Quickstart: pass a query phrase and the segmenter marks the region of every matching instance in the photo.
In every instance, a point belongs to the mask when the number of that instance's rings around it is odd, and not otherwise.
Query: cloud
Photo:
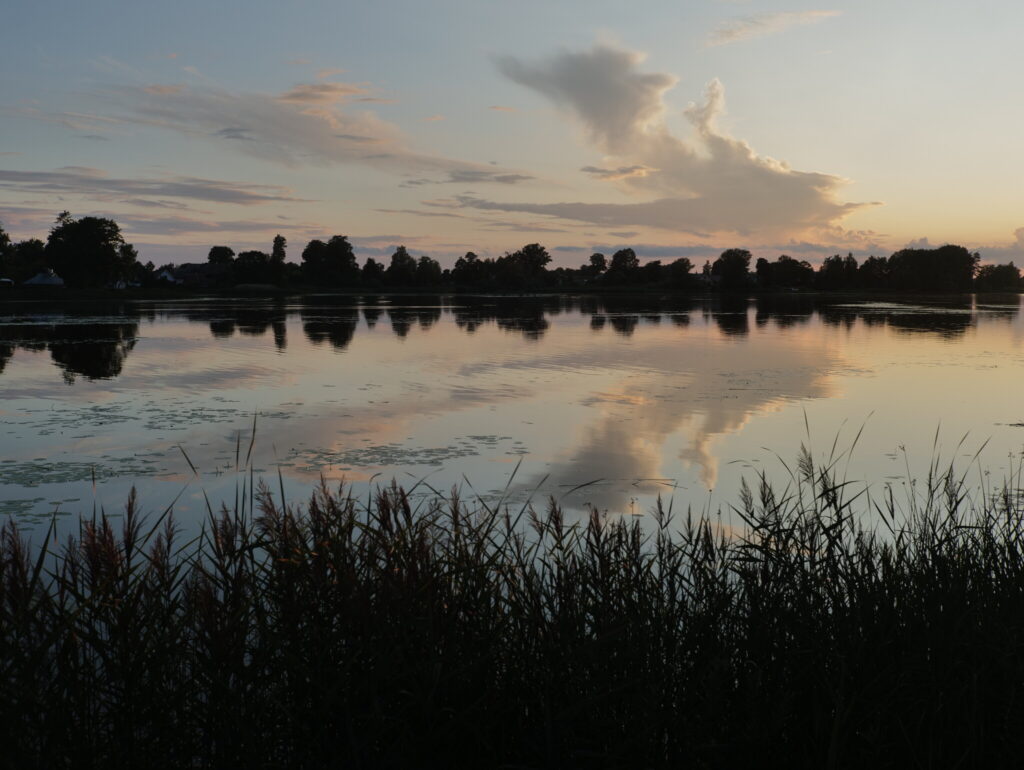
[[[345,70],[340,68],[324,68],[316,71],[316,78],[322,80],[337,74],[341,74],[345,72]]]
[[[491,105],[488,109],[495,111],[506,112],[517,112],[516,108],[508,106],[498,105]]]
[[[126,86],[104,92],[114,116],[103,118],[119,124],[139,125],[182,133],[190,138],[205,138],[212,141],[227,141],[236,151],[271,162],[292,166],[309,165],[362,164],[393,173],[427,175],[477,174],[479,182],[509,183],[513,177],[528,178],[513,170],[491,168],[483,164],[417,152],[398,128],[370,111],[353,109],[350,101],[377,100],[374,96],[359,96],[368,92],[363,84],[321,82],[300,84],[281,94],[234,92],[207,85],[192,86],[172,94],[155,95],[142,88]],[[37,114],[43,119],[59,117]],[[58,118],[67,121],[67,113]]]
[[[229,182],[192,177],[142,178],[110,178],[100,169],[71,166],[47,172],[0,170],[0,189],[32,194],[66,195],[73,194],[101,200],[107,197],[137,196],[163,198],[179,198],[245,205],[273,202],[294,202],[304,200],[293,196],[290,190],[279,186]]]
[[[241,220],[201,219],[181,216],[159,217],[139,216],[119,214],[117,220],[129,237],[135,234],[173,236],[200,233],[268,233],[280,231],[306,231],[310,229],[310,225],[287,224],[276,222]]]
[[[537,91],[578,115],[596,143],[606,146],[614,153],[623,151],[626,144],[647,127],[661,122],[664,110],[662,95],[677,82],[675,77],[660,73],[640,73],[637,68],[644,58],[642,54],[599,44],[590,51],[579,53],[564,52],[537,64],[528,64],[514,57],[501,57],[496,61],[499,71],[513,81]]]
[[[362,86],[353,84],[329,82],[325,83],[299,84],[283,94],[277,97],[279,101],[301,104],[334,104],[353,96],[366,94],[367,90]]]
[[[178,210],[188,210],[188,206],[183,203],[175,201],[159,200],[150,200],[142,198],[125,199],[123,202],[130,205],[150,208],[154,208]]]
[[[482,224],[483,229],[491,231],[507,231],[525,233],[525,232],[556,233],[564,233],[569,231],[563,228],[553,227],[549,224],[542,224],[534,222],[522,222],[514,221],[492,220]]]
[[[1002,263],[1013,262],[1019,267],[1024,266],[1024,226],[1014,230],[1014,240],[1008,243],[987,245],[978,248],[983,263]]]
[[[392,209],[380,208],[373,211],[380,213],[411,215],[434,218],[455,218],[464,219],[464,215],[448,212],[444,212],[424,211],[412,209]]]
[[[527,63],[508,56],[498,60],[498,69],[512,80],[542,94],[573,115],[583,126],[591,142],[614,163],[608,168],[588,166],[599,173],[643,166],[645,173],[625,174],[619,181],[626,191],[642,195],[644,200],[627,203],[529,203],[492,201],[465,195],[457,200],[464,207],[545,215],[617,228],[644,226],[694,234],[730,232],[744,235],[756,232],[789,237],[807,230],[835,228],[843,218],[867,204],[837,202],[836,195],[845,180],[830,174],[796,171],[785,163],[758,154],[750,145],[719,130],[717,120],[724,110],[724,88],[717,79],[708,83],[703,102],[685,110],[696,136],[691,142],[673,136],[665,120],[664,93],[677,82],[672,75],[638,71],[643,55],[601,44],[582,52],[562,52],[541,62]]]
[[[532,180],[534,177],[528,175],[496,172],[486,169],[460,169],[451,171],[446,182],[471,184],[481,182],[492,182],[500,184],[514,184],[525,181]]]
[[[243,141],[254,141],[254,139],[247,129],[233,126],[223,128],[215,132],[215,136],[228,139]]]
[[[718,26],[711,34],[708,40],[708,46],[718,46],[775,34],[795,26],[803,26],[816,23],[840,15],[840,10],[811,10],[810,11],[766,13],[756,14],[727,21]]]
[[[154,95],[170,95],[178,93],[183,90],[185,86],[182,84],[177,84],[165,85],[156,84],[147,86],[142,89],[147,93]]]
[[[612,169],[590,166],[582,167],[580,170],[599,179],[610,181],[616,181],[632,177],[643,176],[647,176],[650,172],[654,170],[642,165],[632,165],[630,166],[622,166]]]
[[[423,120],[429,122],[433,122],[442,121],[446,119],[444,115],[436,114],[423,118]]]
[[[370,143],[377,143],[379,140],[374,137],[356,135],[352,134],[336,134],[337,137],[351,142]]]
[[[415,187],[429,185],[458,183],[459,184],[492,183],[510,185],[516,184],[534,179],[534,177],[522,174],[508,173],[486,169],[456,169],[448,173],[447,177],[441,179],[423,178],[411,178],[404,180],[400,187]]]

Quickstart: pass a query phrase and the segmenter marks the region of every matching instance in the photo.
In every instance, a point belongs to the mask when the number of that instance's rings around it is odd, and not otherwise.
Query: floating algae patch
[[[397,467],[417,465],[439,466],[447,462],[463,458],[480,456],[483,450],[494,451],[499,449],[501,444],[508,442],[512,445],[505,454],[526,453],[523,449],[516,447],[510,436],[474,435],[443,446],[428,447],[403,445],[399,443],[375,444],[343,450],[334,451],[326,449],[293,449],[286,458],[303,471],[314,471],[325,466],[337,466],[344,470],[353,467]]]
[[[38,497],[37,498],[25,499],[0,500],[0,515],[7,515],[19,517],[36,515],[36,509],[39,503],[44,502],[46,498]]]
[[[52,461],[39,458],[25,461],[5,462],[0,469],[0,485],[16,485],[24,487],[36,487],[44,484],[67,483],[107,479],[122,476],[152,476],[160,471],[156,461],[136,456],[130,457],[112,458],[103,463]]]
[[[204,406],[182,407],[178,406],[172,407],[155,406],[140,410],[146,420],[144,427],[151,430],[183,430],[192,426],[204,424],[236,422],[244,413],[239,409],[228,407],[208,407]]]
[[[144,427],[151,430],[183,430],[191,426],[219,423],[236,423],[240,421],[251,421],[253,417],[252,412],[231,407],[219,407],[199,406],[183,407],[176,405],[168,407],[154,406],[140,410],[146,420]],[[288,418],[294,415],[281,411],[259,411],[256,419],[275,418]]]
[[[126,407],[120,404],[92,405],[74,408],[24,409],[19,411],[29,419],[0,421],[5,424],[13,424],[33,428],[38,435],[45,436],[61,431],[89,427],[97,427],[135,421],[139,419],[136,415],[126,413]]]

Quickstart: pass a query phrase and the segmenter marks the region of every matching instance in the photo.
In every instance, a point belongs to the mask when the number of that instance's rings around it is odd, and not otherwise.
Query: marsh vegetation
[[[651,525],[595,512],[580,522],[566,516],[555,501],[522,506],[461,499],[455,493],[416,498],[394,484],[358,500],[348,489],[320,486],[302,506],[287,503],[282,490],[248,482],[231,505],[211,514],[200,537],[184,542],[170,512],[145,518],[133,494],[118,520],[100,513],[83,520],[75,538],[28,543],[10,521],[0,536],[0,728],[7,767],[831,767],[1008,766],[1020,755],[1024,706],[1024,556],[1020,474],[991,489],[971,486],[957,470],[934,463],[925,479],[875,496],[838,477],[839,459],[819,463],[804,450],[783,487],[755,477],[724,511],[674,510],[659,504]]]

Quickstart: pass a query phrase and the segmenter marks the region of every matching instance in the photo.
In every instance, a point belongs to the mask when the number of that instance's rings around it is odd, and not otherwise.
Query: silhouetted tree
[[[984,265],[979,268],[975,280],[975,287],[981,291],[1018,291],[1021,287],[1021,281],[1020,270],[1011,262],[1004,265]]]
[[[47,265],[60,275],[68,286],[92,287],[103,286],[129,277],[136,262],[137,253],[131,244],[126,243],[118,225],[111,219],[95,217],[84,217],[76,221],[66,210],[58,216],[56,224],[50,232],[44,254]]]
[[[746,289],[748,285],[749,265],[752,254],[746,249],[728,249],[721,254],[711,267],[711,275],[719,277],[719,288],[726,291]]]
[[[827,257],[818,269],[817,282],[819,288],[830,290],[844,288],[845,284],[845,273],[843,263],[843,258],[838,254]]]
[[[452,279],[461,286],[480,286],[487,281],[487,266],[474,252],[470,251],[457,259],[452,271]]]
[[[639,267],[639,261],[633,249],[627,248],[618,251],[613,255],[604,277],[606,282],[616,284],[627,284],[635,281]]]
[[[888,282],[890,287],[896,289],[943,291],[971,291],[980,256],[976,253],[972,253],[962,246],[948,244],[935,249],[903,249],[893,254],[889,259],[889,271]]]
[[[433,287],[437,286],[441,283],[442,273],[440,265],[436,260],[424,255],[420,257],[416,269],[415,282],[417,286],[426,287]]]
[[[493,262],[486,260],[483,267],[491,272],[490,280],[500,289],[536,288],[546,283],[546,266],[552,259],[544,247],[536,243],[531,243],[512,253],[506,253]]]
[[[367,258],[361,273],[361,281],[364,286],[371,287],[379,287],[383,285],[385,280],[385,269],[383,265],[371,258]]]
[[[404,245],[400,245],[393,254],[385,275],[386,282],[389,286],[398,287],[408,287],[415,285],[417,264],[415,258],[409,255]]]
[[[587,280],[592,280],[600,277],[608,268],[607,259],[603,253],[593,253],[589,258],[588,263],[581,266],[580,271],[582,277]]]
[[[240,283],[266,283],[271,281],[271,256],[256,249],[239,253],[234,264],[235,279]]]
[[[860,266],[857,272],[857,283],[859,288],[868,289],[881,289],[887,287],[889,274],[889,260],[883,257],[869,256]]]
[[[551,261],[551,257],[545,248],[536,242],[525,246],[513,255],[524,267],[529,276],[534,277],[540,274]]]
[[[767,259],[761,257],[756,260],[755,267],[755,272],[757,283],[760,288],[768,288],[773,286],[773,273],[771,265]]]
[[[9,246],[5,256],[0,264],[0,277],[7,277],[19,283],[27,280],[46,268],[45,251],[45,245],[40,239],[29,239]]]
[[[277,234],[273,240],[270,258],[270,279],[272,283],[279,285],[284,282],[286,271],[285,265],[286,259],[286,250],[287,242],[284,236]]]
[[[640,269],[640,282],[647,284],[656,284],[661,282],[663,277],[663,266],[660,260],[651,260],[644,264]]]
[[[231,265],[234,261],[235,253],[232,248],[225,246],[212,246],[208,254],[208,261],[210,264],[225,265]]]
[[[687,257],[681,257],[669,264],[668,268],[669,282],[673,289],[688,289],[691,285],[693,277],[691,273],[693,266],[692,262]]]
[[[771,267],[772,281],[773,285],[786,288],[805,288],[813,285],[815,274],[811,265],[805,261],[800,261],[786,255],[780,255]]]
[[[360,283],[360,270],[351,244],[346,236],[333,235],[327,243],[314,239],[308,243],[302,254],[303,273],[307,281],[323,285],[352,287]]]

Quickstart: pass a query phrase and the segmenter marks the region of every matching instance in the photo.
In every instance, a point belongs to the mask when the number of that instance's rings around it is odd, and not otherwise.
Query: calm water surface
[[[391,478],[425,492],[461,487],[461,495],[490,501],[559,498],[568,509],[644,515],[659,494],[681,507],[714,508],[734,502],[741,478],[763,470],[782,480],[803,442],[819,457],[848,449],[863,426],[859,444],[842,466],[848,478],[863,481],[875,493],[925,471],[939,430],[938,449],[964,468],[987,440],[973,473],[979,484],[996,483],[1014,466],[1024,443],[1024,325],[1017,296],[1000,300],[964,297],[937,302],[821,302],[799,297],[725,301],[573,298],[304,298],[278,302],[210,300],[108,304],[6,303],[0,308],[0,510],[31,529],[57,511],[69,527],[74,514],[118,510],[134,484],[147,511],[158,511],[174,500],[179,521],[194,527],[210,502],[232,504],[249,466],[279,493],[279,470],[288,500],[301,501],[320,478],[348,481],[360,493]]]

